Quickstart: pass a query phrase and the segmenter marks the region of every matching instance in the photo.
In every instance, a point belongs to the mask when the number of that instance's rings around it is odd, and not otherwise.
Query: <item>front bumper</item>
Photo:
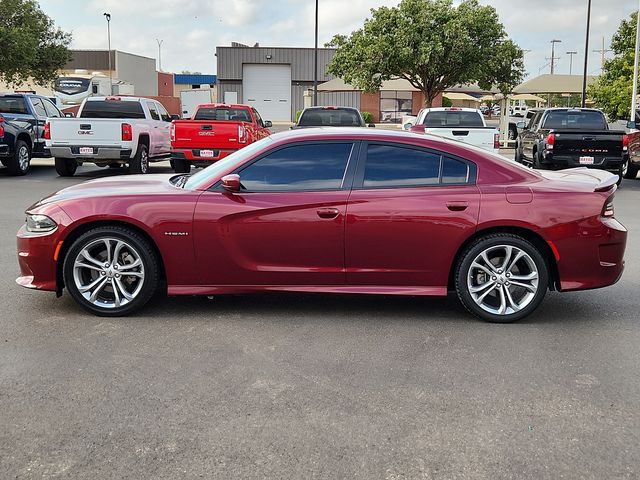
[[[92,154],[80,154],[79,149],[85,147],[77,146],[60,146],[50,145],[49,149],[51,157],[75,159],[85,162],[90,162],[94,160],[130,160],[133,150],[116,147],[92,146],[85,146],[93,149],[94,153]]]

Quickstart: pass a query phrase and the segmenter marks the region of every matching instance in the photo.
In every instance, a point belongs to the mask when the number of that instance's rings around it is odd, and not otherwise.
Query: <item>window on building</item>
[[[412,99],[413,95],[411,91],[381,91],[380,104],[381,123],[400,123],[402,115],[411,115],[412,111],[413,103]]]

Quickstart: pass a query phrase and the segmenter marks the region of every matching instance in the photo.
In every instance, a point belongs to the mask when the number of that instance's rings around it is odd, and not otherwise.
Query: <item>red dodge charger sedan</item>
[[[24,287],[53,291],[60,295],[65,287],[80,305],[96,315],[121,316],[140,308],[160,289],[171,295],[205,295],[272,291],[445,296],[452,289],[469,312],[487,321],[508,322],[523,318],[537,308],[548,289],[567,291],[604,287],[615,283],[622,275],[627,231],[614,217],[613,201],[617,176],[607,172],[582,168],[555,172],[530,170],[486,151],[442,138],[403,132],[323,128],[284,132],[259,141],[193,175],[154,175],[118,177],[89,181],[60,191],[30,207],[18,237],[18,255],[22,276],[16,281]]]

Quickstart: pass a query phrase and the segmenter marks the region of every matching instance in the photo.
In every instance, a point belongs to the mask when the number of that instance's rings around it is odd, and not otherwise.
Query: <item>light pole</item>
[[[566,54],[569,55],[570,55],[570,69],[569,73],[571,76],[572,72],[572,63],[573,55],[577,54],[577,51],[567,51]]]
[[[591,13],[591,0],[588,0],[587,19],[586,30],[585,49],[585,53],[583,74],[582,91],[581,102],[581,106],[583,109],[586,105],[586,92],[588,60],[589,44],[590,19]]]
[[[110,34],[110,24],[111,16],[108,12],[103,14],[105,17],[107,22],[108,32],[108,60],[109,68],[110,90],[110,95],[113,95],[112,69],[111,51]]]
[[[635,56],[634,65],[633,87],[632,91],[631,112],[630,121],[635,122],[636,116],[636,103],[638,87],[639,54],[638,52],[640,47],[640,4],[637,16],[636,40],[634,56]]]
[[[161,57],[161,47],[163,43],[163,40],[156,39],[156,41],[158,45],[158,70],[161,71],[162,71]]]
[[[551,42],[552,46],[551,61],[550,74],[554,74],[555,50],[554,50],[556,42],[557,43],[561,43],[561,40],[556,39],[552,39]]]
[[[314,59],[314,86],[313,105],[316,106],[318,105],[317,95],[318,97],[318,20],[319,0],[315,0],[315,36]]]

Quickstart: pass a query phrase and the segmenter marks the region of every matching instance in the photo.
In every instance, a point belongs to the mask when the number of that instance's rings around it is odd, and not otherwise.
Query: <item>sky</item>
[[[183,70],[216,73],[215,46],[230,46],[232,41],[253,45],[257,42],[262,46],[314,47],[314,0],[40,0],[41,7],[59,27],[73,34],[72,49],[107,49],[107,32],[104,11],[111,14],[111,48],[158,59],[158,40],[162,40],[162,70],[177,73]],[[552,38],[563,42],[556,45],[556,73],[569,73],[570,63],[567,51],[577,51],[573,58],[573,73],[582,73],[588,0],[479,0],[483,4],[495,7],[508,35],[522,48],[530,51],[524,55],[528,79],[549,71]],[[319,0],[319,38],[321,46],[338,33],[347,34],[361,27],[371,8],[397,5],[400,0]],[[601,48],[604,36],[606,49],[621,20],[628,17],[638,6],[638,0],[592,0],[588,74],[599,74],[602,55],[593,51]]]

